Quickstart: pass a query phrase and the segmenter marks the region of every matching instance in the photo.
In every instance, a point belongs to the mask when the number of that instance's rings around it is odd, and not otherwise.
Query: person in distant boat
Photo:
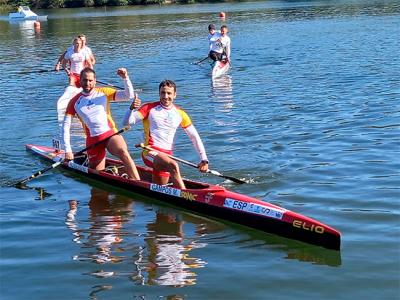
[[[210,35],[209,36],[210,48],[209,57],[214,61],[220,61],[224,60],[228,62],[230,62],[231,46],[231,42],[230,38],[227,34],[228,32],[228,28],[226,25],[222,25],[221,28],[220,32],[215,32],[214,30],[214,34],[210,37]],[[209,29],[210,34],[211,34],[210,30]],[[214,24],[209,24],[212,25]]]
[[[91,58],[89,52],[84,50],[84,43],[82,38],[76,37],[73,41],[73,46],[67,49],[67,50],[62,56],[62,65],[69,78],[69,83],[65,90],[63,94],[57,101],[57,108],[58,122],[60,130],[63,122],[66,108],[68,104],[69,100],[81,91],[80,82],[80,72],[87,66],[92,67]],[[59,148],[60,141],[57,138],[53,140],[53,145],[57,148]],[[60,66],[57,64],[56,69]]]
[[[134,162],[131,157],[124,139],[121,135],[116,135],[112,136],[117,130],[110,111],[110,101],[121,101],[136,98],[131,105],[133,109],[139,107],[141,102],[134,94],[134,90],[126,69],[120,67],[116,73],[123,79],[124,85],[124,90],[118,90],[108,87],[96,88],[96,75],[94,70],[88,67],[83,69],[80,75],[80,84],[82,87],[82,91],[70,100],[67,107],[62,129],[66,160],[73,160],[74,158],[70,141],[70,129],[73,116],[78,116],[82,123],[86,134],[86,145],[88,146],[108,138],[108,140],[88,150],[89,167],[98,170],[105,170],[106,149],[113,155],[117,156],[123,163],[129,178],[139,180],[140,178]]]
[[[166,185],[169,181],[170,175],[174,186],[181,189],[185,189],[185,185],[182,179],[178,163],[168,156],[172,154],[174,138],[178,127],[182,127],[192,142],[201,160],[198,167],[201,172],[206,172],[208,169],[208,161],[205,149],[201,139],[191,120],[185,111],[174,104],[177,93],[176,84],[170,80],[164,80],[159,85],[159,101],[144,104],[138,110],[134,112],[135,102],[130,106],[125,115],[123,122],[124,126],[129,126],[143,120],[145,139],[145,144],[151,147],[154,151],[143,150],[142,154],[142,158],[145,164],[153,169],[152,180],[155,184]]]
[[[90,65],[90,58],[87,52],[83,51],[83,42],[81,38],[77,37],[74,39],[72,48],[68,48],[66,52],[63,55],[62,64],[68,76],[68,85],[61,96],[57,101],[57,116],[59,131],[59,136],[54,138],[53,139],[53,145],[56,149],[60,149],[61,143],[60,141],[62,133],[61,130],[62,124],[64,120],[65,113],[69,100],[77,94],[82,90],[80,84],[80,72],[84,69],[86,65]],[[56,67],[58,67],[58,63]]]
[[[74,86],[80,88],[80,72],[86,67],[93,68],[90,57],[87,51],[85,51],[83,47],[83,43],[82,38],[76,37],[73,42],[73,47],[67,50],[62,61],[62,66],[67,74],[69,78],[69,85]]]
[[[217,33],[216,28],[217,27],[213,24],[209,24],[208,27],[208,41],[210,42],[211,37],[216,33]],[[220,33],[220,31],[217,32]]]
[[[89,57],[89,61],[92,67],[95,65],[96,61],[92,51],[86,44],[87,40],[85,35],[83,34],[81,34],[76,37],[82,40],[82,49],[85,54]],[[54,69],[57,71],[59,71],[62,65],[62,63],[68,51],[72,51],[74,46],[73,44],[72,46],[68,48],[62,53],[58,59]],[[86,65],[85,67],[90,67],[90,65]]]
[[[91,48],[88,47],[86,43],[87,43],[87,40],[85,35],[83,34],[78,35],[78,36],[82,41],[82,47],[85,52],[87,52],[87,54],[89,57],[90,62],[93,67],[96,63],[96,61],[92,51]]]
[[[212,58],[211,57],[212,46],[213,42],[212,43],[211,39],[214,35],[214,34],[218,33],[219,35],[220,31],[217,32],[216,30],[216,26],[212,23],[208,25],[208,35],[209,49],[208,57]]]

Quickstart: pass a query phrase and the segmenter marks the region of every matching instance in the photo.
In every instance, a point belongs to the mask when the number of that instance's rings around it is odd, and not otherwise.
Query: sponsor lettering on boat
[[[79,164],[77,164],[74,162],[69,160],[68,165],[70,168],[78,170],[85,173],[88,173],[88,168]]]
[[[181,197],[181,192],[183,192],[179,189],[173,188],[168,186],[155,184],[150,184],[150,190],[161,193],[174,196],[177,197]]]
[[[207,193],[205,197],[205,201],[206,203],[210,203],[214,196],[214,194],[210,192],[208,193]]]
[[[324,228],[323,226],[316,225],[312,224],[308,225],[306,222],[299,220],[294,220],[292,224],[294,227],[303,229],[311,232],[315,232],[321,234],[323,234],[325,229]]]
[[[232,209],[239,210],[255,214],[262,215],[278,219],[282,219],[285,211],[284,209],[280,209],[274,208],[269,207],[258,204],[245,202],[243,201],[227,198],[226,198],[224,202],[224,207],[227,207]]]
[[[196,197],[197,199],[197,195],[191,193],[186,191],[182,191],[181,193],[181,197],[188,200],[193,201],[197,200]]]

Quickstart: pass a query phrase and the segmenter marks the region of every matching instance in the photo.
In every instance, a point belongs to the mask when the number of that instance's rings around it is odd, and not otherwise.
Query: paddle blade
[[[50,166],[43,169],[20,181],[15,184],[16,187],[22,187],[29,181],[43,174],[44,173],[57,167],[63,162],[63,160],[59,160],[61,161],[56,162]]]
[[[208,173],[210,173],[217,176],[230,180],[233,182],[241,184],[246,183],[246,181],[233,177],[224,175],[217,171],[213,170],[208,170]]]

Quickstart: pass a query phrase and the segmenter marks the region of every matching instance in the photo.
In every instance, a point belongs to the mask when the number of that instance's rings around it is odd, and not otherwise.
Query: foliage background
[[[187,4],[191,3],[200,2],[225,2],[222,0],[211,0],[207,1],[201,0],[0,0],[0,10],[5,11],[9,10],[13,10],[19,6],[24,5],[28,6],[32,9],[37,8],[41,8],[45,9],[50,8],[60,8],[83,7],[110,6],[138,5],[160,4],[175,3]]]

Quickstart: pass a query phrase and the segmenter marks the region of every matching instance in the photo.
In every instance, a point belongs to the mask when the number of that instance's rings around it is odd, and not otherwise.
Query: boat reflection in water
[[[221,112],[230,112],[232,109],[234,104],[233,100],[232,85],[232,79],[231,75],[221,75],[220,77],[214,78],[213,78],[211,82],[212,90],[212,99],[214,103],[221,103],[222,107],[220,109]]]
[[[18,28],[22,38],[24,38],[25,42],[28,40],[32,40],[40,37],[40,26],[37,26],[38,22],[37,21],[29,20],[24,20],[22,21],[10,21],[11,29],[11,30],[16,29]]]
[[[226,225],[222,222],[211,220],[207,218],[177,211],[171,208],[150,206],[142,200],[134,201],[130,198],[92,187],[88,208],[83,205],[84,201],[70,200],[65,222],[72,233],[73,241],[80,246],[78,254],[72,256],[77,261],[94,263],[96,267],[85,274],[100,278],[111,277],[126,277],[137,285],[161,285],[179,287],[196,284],[197,278],[196,269],[204,267],[208,264],[203,258],[195,257],[192,249],[207,249],[208,244],[226,238],[234,247],[238,246],[248,248],[254,247],[265,250],[267,256],[268,251],[285,253],[284,258],[289,259],[294,259],[304,262],[338,267],[341,263],[340,252],[314,246],[245,228],[238,225],[233,236],[237,236],[237,240],[232,242],[232,224]],[[227,228],[231,233],[227,235]],[[110,289],[111,285],[105,288]],[[137,209],[135,213],[133,207]]]
[[[207,265],[202,259],[191,256],[190,250],[206,247],[207,243],[202,243],[196,240],[196,235],[194,239],[185,236],[184,231],[184,221],[179,215],[159,210],[156,214],[155,219],[147,225],[147,235],[145,239],[148,255],[144,270],[147,274],[147,284],[152,285],[184,286],[196,284],[196,274],[193,270]],[[195,224],[198,226],[201,224]]]
[[[196,274],[193,270],[207,264],[199,258],[190,256],[190,250],[204,247],[208,244],[197,241],[206,233],[217,230],[221,231],[224,226],[209,222],[214,225],[205,224],[202,218],[190,218],[190,222],[195,224],[195,229],[190,236],[185,236],[183,226],[185,222],[176,214],[167,210],[153,212],[150,208],[141,209],[141,220],[135,220],[133,208],[134,203],[131,199],[104,191],[93,187],[89,204],[89,217],[87,222],[80,220],[79,210],[84,210],[77,200],[70,200],[65,223],[72,233],[74,242],[81,246],[80,253],[73,256],[73,260],[88,261],[105,266],[102,270],[86,273],[98,277],[126,276],[139,285],[159,285],[178,286],[193,285],[196,281]],[[130,266],[128,271],[116,271],[110,268],[110,264],[124,263]]]
[[[72,231],[73,237],[73,241],[81,245],[87,251],[74,256],[74,260],[87,261],[91,261],[99,264],[103,264],[109,262],[120,262],[125,258],[116,254],[120,252],[119,246],[123,240],[123,235],[122,228],[124,223],[129,222],[132,218],[132,202],[114,202],[114,195],[99,189],[93,188],[91,191],[91,197],[89,203],[89,228],[85,229],[80,226],[81,222],[76,221],[79,219],[78,210],[78,201],[74,200],[69,200],[69,209],[66,218],[66,225]]]

